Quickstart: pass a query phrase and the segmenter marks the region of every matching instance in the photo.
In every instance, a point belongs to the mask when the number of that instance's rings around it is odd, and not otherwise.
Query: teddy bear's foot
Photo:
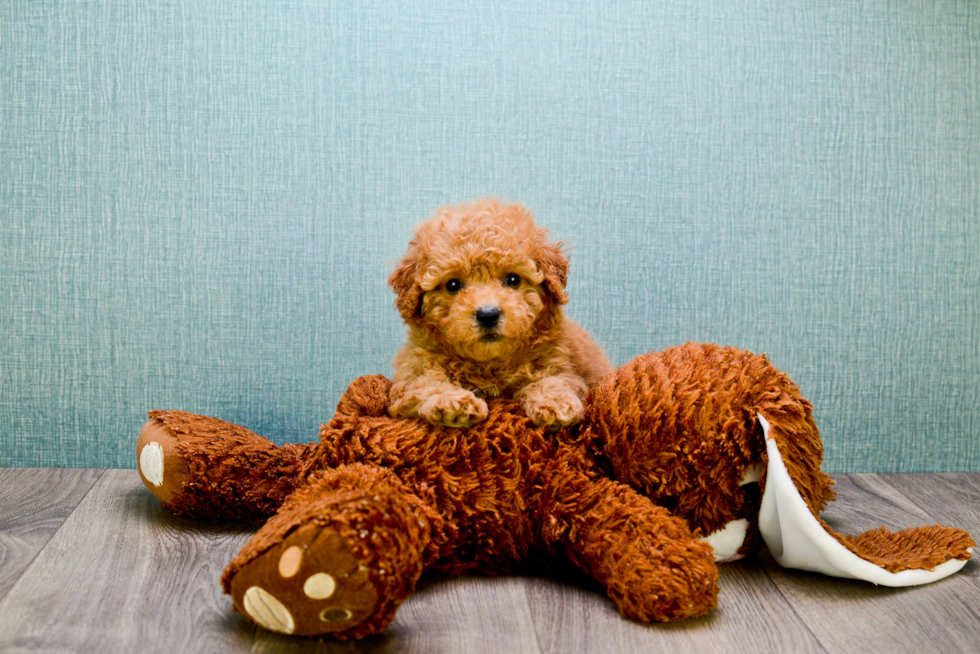
[[[138,470],[142,480],[149,490],[164,504],[169,504],[173,497],[179,493],[184,484],[190,478],[188,462],[176,452],[176,447],[180,439],[160,420],[149,419],[141,430],[137,440],[137,452]]]
[[[372,571],[355,556],[338,531],[315,524],[303,524],[279,544],[254,559],[237,573],[232,583],[232,596],[236,607],[262,627],[279,633],[299,635],[318,635],[351,630],[369,620],[379,607],[381,598],[379,588],[371,581]]]
[[[270,441],[240,426],[204,416],[176,411],[152,411],[137,440],[137,467],[144,484],[166,507],[176,513],[208,518],[258,520],[272,515],[294,489],[301,473],[304,454],[309,446],[289,445],[278,447]]]
[[[427,537],[400,481],[390,471],[361,463],[319,473],[287,500],[278,514],[269,521],[226,568],[222,581],[226,592],[231,593],[236,610],[266,629],[286,634],[310,636],[329,635],[339,638],[359,638],[381,631],[393,618],[399,605],[412,591],[422,571],[422,558]]]

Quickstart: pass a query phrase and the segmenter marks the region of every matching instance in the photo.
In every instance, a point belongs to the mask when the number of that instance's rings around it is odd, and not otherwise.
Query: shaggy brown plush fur
[[[577,423],[583,416],[582,396],[612,369],[604,353],[583,329],[563,315],[568,264],[558,243],[548,243],[546,230],[537,226],[527,208],[490,199],[440,209],[432,218],[416,227],[407,253],[388,281],[398,295],[396,304],[408,327],[408,341],[396,358],[390,412],[395,417],[424,417],[428,422],[453,427],[469,427],[487,417],[486,398],[505,397],[516,399],[535,422],[554,428]]]
[[[790,474],[815,516],[834,498],[831,479],[821,471],[822,445],[812,414],[812,406],[800,395],[798,386],[769,363],[765,356],[711,344],[691,344],[641,356],[609,375],[596,389],[592,397],[603,399],[590,403],[585,430],[612,476],[635,487],[699,529],[705,535],[718,530],[733,519],[744,517],[752,521],[757,517],[759,506],[758,485],[739,486],[749,467],[767,460],[765,445],[757,417],[761,413],[771,422],[773,438],[777,438]]]
[[[388,554],[384,574],[371,575],[379,595],[391,601],[378,607],[368,622],[334,634],[340,637],[358,637],[387,625],[401,600],[412,591],[423,566],[449,576],[467,573],[506,574],[524,568],[528,561],[550,553],[562,555],[607,586],[610,594],[627,616],[645,620],[672,620],[698,614],[715,605],[717,575],[710,547],[694,539],[687,525],[626,486],[602,477],[580,442],[565,434],[557,437],[530,422],[512,401],[491,400],[489,416],[479,428],[466,431],[370,414],[340,415],[323,428],[318,449],[307,459],[310,482],[273,518],[232,562],[225,574],[226,587],[238,601],[247,588],[234,584],[240,571],[253,567],[253,561],[271,551],[274,561],[288,544],[282,544],[286,532],[311,523],[338,533],[351,550],[363,545],[363,539],[349,536],[364,527],[372,536],[395,544],[373,547],[358,556],[369,573],[378,569],[372,558]],[[354,394],[385,387],[385,380],[376,377],[359,379],[350,389]],[[320,613],[326,605],[317,603],[314,611],[300,609],[311,602],[294,592],[291,610],[295,616]],[[387,505],[373,517],[365,516],[364,502]],[[343,474],[346,483],[337,491],[322,481]],[[340,528],[352,523],[352,514],[360,517],[361,525],[343,535]],[[386,487],[378,487],[377,478],[386,478]],[[379,395],[366,403],[376,406]],[[392,504],[409,510],[395,511]]]
[[[281,448],[237,426],[177,412],[154,412],[145,430],[155,438],[163,438],[165,476],[176,475],[159,487],[146,484],[172,509],[204,516],[239,515],[234,505],[239,496],[249,517],[281,507],[227,567],[222,582],[238,609],[267,628],[288,633],[356,638],[383,630],[426,568],[452,575],[470,572],[505,574],[550,557],[563,557],[602,583],[623,614],[644,621],[669,621],[702,614],[716,605],[718,575],[711,546],[697,539],[740,517],[756,518],[759,492],[755,484],[739,485],[749,467],[767,458],[756,415],[765,415],[794,483],[815,513],[833,497],[830,479],[818,470],[822,449],[809,406],[796,386],[762,357],[730,348],[690,344],[641,357],[613,373],[585,397],[585,422],[554,432],[530,420],[514,400],[490,400],[486,419],[468,430],[432,425],[423,420],[391,418],[385,413],[392,383],[380,376],[364,377],[351,384],[316,444]],[[862,557],[885,563],[888,570],[930,567],[950,558],[967,559],[973,542],[964,531],[936,526],[890,534],[880,531],[839,539]],[[742,552],[759,543],[754,521]],[[264,489],[268,502],[254,498],[251,489]],[[297,489],[283,501],[285,490]]]

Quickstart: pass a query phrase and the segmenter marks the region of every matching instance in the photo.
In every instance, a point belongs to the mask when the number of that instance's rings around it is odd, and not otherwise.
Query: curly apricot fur
[[[471,426],[487,417],[486,397],[516,398],[536,423],[555,428],[580,422],[583,414],[581,397],[612,369],[603,351],[581,327],[563,315],[568,264],[560,243],[547,242],[547,230],[536,225],[530,212],[521,204],[504,204],[495,199],[484,199],[453,207],[445,207],[415,229],[409,249],[388,281],[398,296],[396,304],[408,327],[408,341],[396,357],[390,412],[395,417],[422,417],[433,423],[448,426]],[[499,317],[494,324],[481,324],[477,310],[499,311]]]

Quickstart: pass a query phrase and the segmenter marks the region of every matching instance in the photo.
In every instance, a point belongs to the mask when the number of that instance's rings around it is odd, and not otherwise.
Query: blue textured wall
[[[826,2],[748,1],[559,3],[246,1],[0,0],[0,465],[133,466],[136,434],[149,408],[181,408],[240,422],[279,441],[313,439],[348,381],[362,373],[385,372],[404,334],[384,280],[408,239],[410,227],[439,205],[490,193],[526,202],[556,236],[573,241],[570,312],[605,344],[615,362],[690,339],[763,350],[798,382],[816,407],[831,471],[980,470],[980,4],[973,2]]]

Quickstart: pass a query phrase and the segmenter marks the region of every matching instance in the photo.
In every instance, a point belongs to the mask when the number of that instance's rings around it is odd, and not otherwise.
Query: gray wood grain
[[[256,632],[254,651],[283,653],[296,651],[333,653],[350,651],[427,653],[442,652],[533,654],[539,652],[534,626],[531,621],[526,592],[526,579],[518,577],[462,577],[450,579],[424,581],[416,591],[400,608],[394,620],[384,633],[356,643],[342,643],[327,641],[316,643],[283,636],[262,630]]]
[[[538,645],[525,591],[526,579],[519,577],[465,577],[431,582],[425,585],[403,605],[389,630],[398,643],[398,651],[417,652],[539,652]]]
[[[963,529],[970,533],[974,541],[980,543],[980,473],[944,473],[940,474],[904,474],[888,475],[885,480],[931,516],[933,522]],[[975,548],[973,559],[956,575],[942,582],[935,592],[943,592],[942,603],[950,605],[949,612],[954,613],[958,619],[944,625],[949,638],[975,651],[980,650],[980,561],[980,548]]]
[[[407,600],[386,633],[357,642],[314,641],[284,637],[259,629],[231,611],[231,603],[217,584],[222,568],[251,535],[251,528],[179,519],[164,511],[131,470],[77,471],[0,469],[0,539],[46,538],[26,563],[0,604],[0,651],[147,652],[472,652],[753,652],[888,651],[892,652],[975,651],[980,640],[980,566],[971,562],[959,575],[929,586],[899,590],[779,568],[768,555],[721,566],[719,607],[708,616],[671,625],[645,625],[621,617],[600,586],[582,575],[559,573],[543,576],[428,580]],[[825,517],[839,530],[852,533],[885,524],[891,528],[942,522],[980,532],[980,474],[964,475],[837,475],[840,498],[830,505]],[[29,551],[19,540],[17,552]]]
[[[89,491],[103,473],[101,469],[71,469],[1,468],[0,473],[0,601],[7,594],[30,564]]]
[[[890,589],[859,581],[838,579],[800,571],[781,569],[766,554],[762,558],[765,571],[821,644],[829,651],[864,651],[919,652],[941,650],[945,652],[976,652],[980,643],[980,589],[973,561],[961,573],[937,583],[904,589]],[[884,525],[894,529],[938,522],[924,509],[888,483],[886,476],[863,475],[836,475],[838,498],[827,508],[827,520],[839,531],[852,534]],[[980,510],[974,503],[973,512]]]
[[[248,532],[238,527],[182,521],[163,511],[133,470],[109,470],[103,475],[0,604],[0,651],[58,650],[84,652],[144,651],[189,652],[231,651],[250,646],[256,628],[231,614],[229,601],[221,594],[217,583],[223,566],[248,538]]]
[[[896,474],[884,476],[887,483],[905,495],[907,499],[932,517],[935,522],[967,530],[976,542],[980,542],[980,473],[937,473],[935,474]]]
[[[568,584],[549,578],[531,579],[528,583],[529,600],[542,652],[643,652],[658,651],[702,653],[714,651],[781,652],[822,652],[820,645],[753,559],[721,565],[719,606],[707,616],[672,624],[647,624],[623,618],[599,584],[582,579]]]

